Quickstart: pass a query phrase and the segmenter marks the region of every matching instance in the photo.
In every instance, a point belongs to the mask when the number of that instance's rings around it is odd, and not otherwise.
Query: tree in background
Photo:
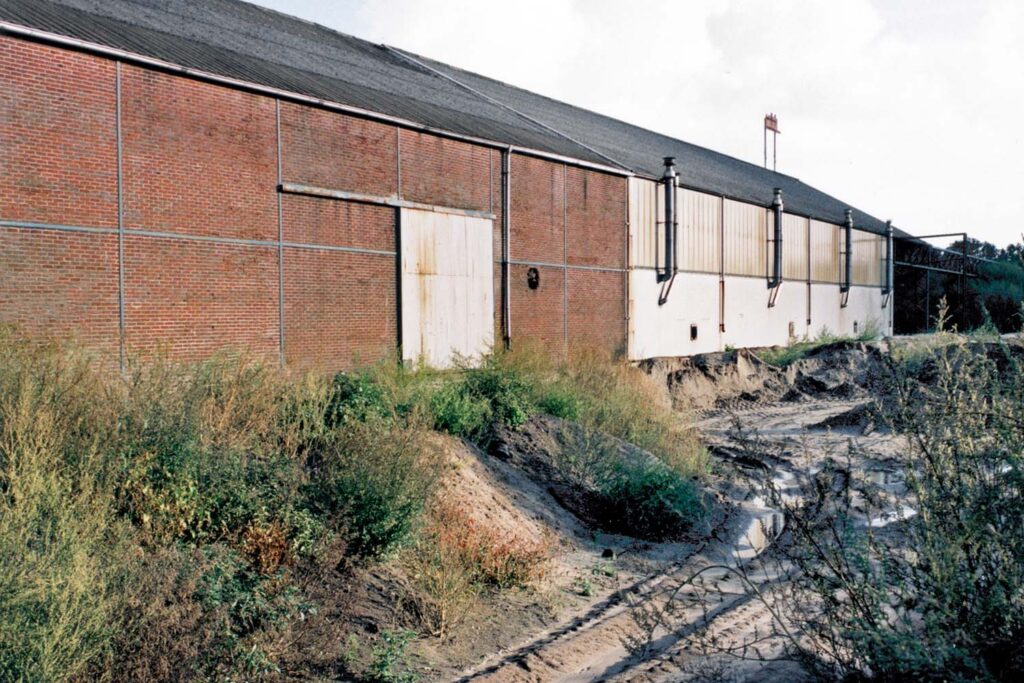
[[[999,248],[988,242],[967,238],[967,256],[985,259],[978,262],[977,277],[968,279],[965,306],[965,319],[969,328],[976,328],[989,324],[1001,333],[1020,331],[1024,325],[1021,306],[1024,301],[1024,244],[1011,244],[1004,248]],[[960,254],[964,247],[963,240],[957,240],[947,248]]]

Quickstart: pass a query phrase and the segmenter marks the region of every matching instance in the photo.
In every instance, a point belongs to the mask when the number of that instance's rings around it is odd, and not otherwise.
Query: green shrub
[[[434,425],[436,429],[477,441],[483,440],[492,419],[492,408],[487,398],[470,394],[461,382],[450,382],[443,385],[433,396],[431,403],[434,419]]]
[[[486,401],[490,408],[491,418],[494,422],[514,427],[523,424],[533,412],[532,387],[528,377],[513,363],[508,361],[512,358],[508,354],[496,353],[482,357],[476,367],[463,368],[461,391],[466,395],[472,398]]]
[[[366,674],[363,678],[364,683],[414,683],[419,680],[419,676],[409,670],[406,660],[406,650],[410,642],[416,637],[416,632],[409,630],[394,631],[386,630],[381,633],[381,643],[372,650],[372,658]]]
[[[267,652],[275,637],[292,620],[311,611],[294,585],[285,581],[281,575],[267,576],[255,571],[241,555],[220,543],[191,549],[182,547],[162,548],[143,556],[132,566],[124,584],[125,602],[114,638],[115,655],[101,667],[93,667],[89,681],[108,675],[114,680],[175,681],[190,680],[259,680],[278,669]]]
[[[576,392],[567,387],[555,386],[544,393],[537,402],[537,408],[546,414],[566,420],[575,420],[579,418],[582,408],[582,400]]]
[[[603,433],[585,427],[568,430],[561,438],[562,446],[557,463],[559,468],[578,487],[594,491],[598,497],[598,521],[605,530],[659,541],[677,537],[689,530],[705,516],[706,510],[695,482],[659,459],[613,440]]]
[[[438,472],[437,455],[420,431],[408,428],[401,428],[382,418],[373,418],[364,422],[347,420],[324,450],[316,473],[308,487],[310,511],[329,520],[333,528],[348,539],[350,553],[360,557],[376,560],[385,557],[408,541],[434,485]]]
[[[370,370],[351,374],[342,372],[334,375],[331,394],[326,410],[326,424],[331,427],[337,427],[347,419],[364,420],[371,416],[382,417],[392,417],[396,411],[393,399]]]
[[[677,537],[683,531],[691,528],[704,516],[704,506],[693,481],[686,479],[659,461],[641,462],[622,462],[602,485],[600,489],[613,520],[623,529],[634,535],[653,540],[664,540]]]

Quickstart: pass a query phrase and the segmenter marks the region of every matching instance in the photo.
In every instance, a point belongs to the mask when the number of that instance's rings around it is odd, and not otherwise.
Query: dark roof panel
[[[0,20],[107,46],[207,72],[396,117],[441,130],[606,165],[618,165],[637,174],[659,177],[662,157],[675,155],[682,184],[691,188],[767,206],[774,187],[782,187],[786,210],[840,224],[847,205],[786,174],[776,173],[738,159],[422,57],[411,60],[396,51],[296,18],[236,0],[0,0]],[[854,209],[856,227],[883,233],[884,222]]]

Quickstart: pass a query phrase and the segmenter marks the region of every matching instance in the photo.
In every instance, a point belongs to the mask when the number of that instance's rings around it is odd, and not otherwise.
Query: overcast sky
[[[1024,3],[1014,0],[717,0],[674,2],[605,0],[255,0],[259,3],[372,41],[387,43],[757,163],[762,163],[762,123],[765,112],[776,112],[780,126],[778,169],[916,234],[963,231],[1001,246],[1023,239],[1024,209]]]

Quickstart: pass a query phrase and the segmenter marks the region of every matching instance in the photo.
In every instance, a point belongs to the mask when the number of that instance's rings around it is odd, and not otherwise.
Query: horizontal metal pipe
[[[895,266],[912,268],[922,270],[957,275],[961,275],[962,271],[918,264],[910,262],[898,261],[894,261]],[[967,277],[976,278],[978,275],[968,272],[966,274]]]
[[[626,268],[603,267],[599,266],[575,265],[571,264],[517,260],[509,260],[509,263],[513,265],[532,266],[558,269],[581,270],[600,272],[609,272],[620,273],[627,272]]]
[[[195,79],[331,110],[430,134],[495,149],[509,149],[509,144],[452,132],[418,123],[407,119],[364,109],[269,86],[259,84],[188,67],[132,52],[0,20],[0,33],[77,50],[173,73],[184,75]],[[512,150],[517,153],[599,171],[614,175],[626,177],[634,175],[632,171],[578,159],[540,150],[513,145]]]
[[[381,205],[399,208],[410,208],[420,210],[482,218],[493,220],[497,216],[489,212],[465,209],[415,202],[400,199],[395,195],[386,196],[372,195],[341,190],[285,182],[280,185],[281,193],[317,197]]]
[[[394,256],[398,252],[391,250],[381,250],[368,248],[295,242],[280,242],[276,241],[233,238],[128,228],[123,228],[123,235],[153,238],[264,248],[277,248],[279,244],[286,248],[344,252],[374,255]],[[38,230],[95,234],[118,235],[119,229],[18,221],[0,220],[0,228]]]

